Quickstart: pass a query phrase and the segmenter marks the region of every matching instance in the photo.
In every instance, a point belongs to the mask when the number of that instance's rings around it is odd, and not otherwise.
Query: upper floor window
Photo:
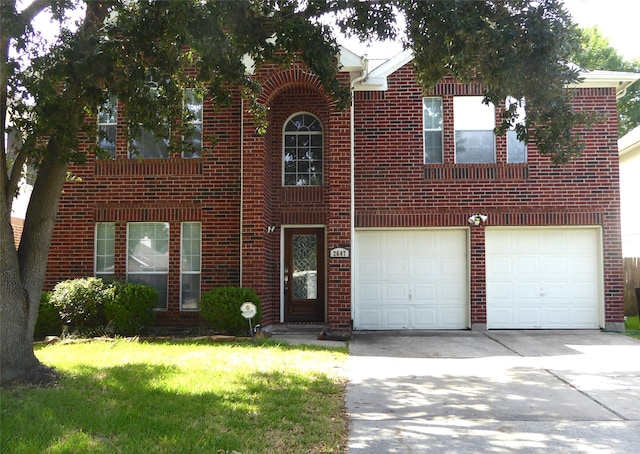
[[[140,127],[138,131],[130,131],[130,147],[129,154],[130,158],[136,158],[140,157],[145,158],[168,158],[169,154],[169,140],[166,138],[158,138],[154,132],[148,129]],[[168,137],[169,129],[168,124],[160,125],[166,131],[161,134]]]
[[[156,132],[152,130],[140,126],[136,128],[131,128],[129,132],[129,154],[130,158],[168,158],[169,154],[169,122],[165,121],[164,123],[158,126],[157,130],[159,137],[156,137]],[[158,91],[157,84],[150,78],[148,82],[151,96],[158,96]]]
[[[495,109],[493,104],[483,104],[483,96],[457,96],[453,98],[455,141],[455,162],[463,164],[470,163],[496,163],[495,146]]]
[[[427,97],[423,99],[423,120],[424,160],[425,164],[436,164],[443,163],[443,121],[442,98],[438,97]]]
[[[523,163],[527,162],[527,153],[526,144],[518,139],[515,126],[519,124],[524,124],[526,118],[525,103],[524,98],[519,101],[515,98],[509,97],[506,101],[506,106],[508,109],[511,105],[516,104],[516,109],[517,117],[514,124],[511,129],[508,130],[506,134],[507,142],[507,163]]]
[[[284,152],[283,157],[283,185],[288,186],[317,186],[322,185],[323,177],[323,130],[319,119],[310,113],[299,113],[291,117],[285,124],[283,135]]]
[[[99,151],[98,158],[115,158],[116,148],[117,118],[117,97],[111,95],[108,100],[98,109],[97,124],[99,132],[98,145]]]
[[[196,158],[201,157],[202,153],[203,123],[203,99],[202,94],[193,89],[186,89],[184,96],[184,107],[188,110],[191,117],[190,120],[190,124],[194,131],[189,135],[183,137],[184,142],[189,145],[183,152],[183,157],[188,158]]]

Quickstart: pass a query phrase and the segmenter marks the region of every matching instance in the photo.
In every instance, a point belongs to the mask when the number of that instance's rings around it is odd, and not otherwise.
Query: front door
[[[325,322],[325,241],[323,228],[293,228],[285,229],[284,268],[284,322]]]

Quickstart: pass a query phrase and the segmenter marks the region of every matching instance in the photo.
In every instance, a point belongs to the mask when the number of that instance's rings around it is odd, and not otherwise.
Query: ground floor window
[[[127,264],[126,275],[127,281],[148,285],[155,288],[159,294],[158,309],[167,309],[169,255],[169,223],[159,222],[127,223]]]
[[[201,269],[201,223],[197,222],[183,222],[181,228],[181,292],[180,297],[182,310],[197,310],[200,297]]]
[[[114,279],[115,223],[111,222],[96,223],[95,236],[95,240],[94,275],[108,282],[114,281]]]

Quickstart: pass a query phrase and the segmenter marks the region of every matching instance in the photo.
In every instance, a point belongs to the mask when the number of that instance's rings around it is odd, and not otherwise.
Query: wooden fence
[[[634,258],[624,257],[624,278],[625,282],[624,295],[624,301],[625,315],[629,316],[638,315],[638,306],[635,292],[635,288],[640,288],[640,257],[632,257]]]

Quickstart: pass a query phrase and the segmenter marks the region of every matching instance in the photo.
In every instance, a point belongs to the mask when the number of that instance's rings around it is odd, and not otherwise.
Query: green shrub
[[[41,339],[49,335],[53,335],[57,336],[61,334],[62,330],[62,322],[58,310],[54,305],[51,298],[52,292],[42,292],[39,308],[38,316],[35,327],[34,338]]]
[[[91,277],[64,281],[57,284],[54,288],[51,298],[53,304],[59,312],[62,322],[74,330],[99,327],[105,325],[104,310],[103,302],[106,296],[105,292],[108,287],[101,279]]]
[[[110,326],[114,328],[117,333],[125,335],[131,335],[139,333],[146,327],[150,326],[153,320],[153,310],[157,305],[159,296],[157,291],[152,287],[141,284],[120,282],[117,282],[112,284],[107,292],[109,297],[105,299],[105,314]]]
[[[251,302],[255,304],[257,308],[256,316],[252,320],[253,325],[257,324],[261,319],[261,300],[255,291],[249,288],[229,287],[220,287],[211,290],[203,294],[199,305],[201,316],[210,323],[213,329],[220,332],[235,335],[243,335],[249,333],[249,325],[247,320],[241,315],[240,306],[245,302]]]

